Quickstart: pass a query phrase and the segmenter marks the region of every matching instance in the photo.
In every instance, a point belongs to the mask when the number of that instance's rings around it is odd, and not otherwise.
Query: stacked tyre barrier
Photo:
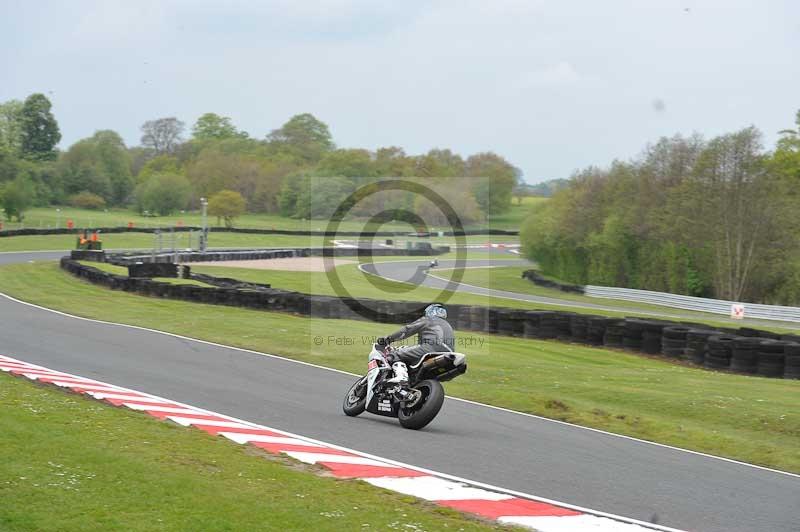
[[[643,336],[644,328],[641,320],[625,320],[622,342],[623,347],[627,349],[641,351],[643,346]]]
[[[588,343],[589,315],[574,314],[570,320],[570,332],[572,340],[581,343]]]
[[[624,338],[626,329],[624,319],[607,324],[604,334],[603,341],[603,345],[611,347],[624,347]]]
[[[711,369],[726,369],[730,368],[733,345],[737,337],[725,335],[715,335],[708,338],[707,350],[703,366]]]
[[[613,318],[590,316],[588,321],[587,336],[587,343],[594,345],[599,346],[604,344],[604,339],[607,327],[619,320]]]
[[[781,377],[784,375],[785,361],[785,350],[789,344],[780,340],[766,339],[760,343],[757,360],[756,373],[761,376],[770,377]]]
[[[688,331],[686,337],[686,356],[688,360],[694,364],[702,366],[705,364],[705,360],[708,342],[710,337],[714,335],[714,332],[709,330],[703,330],[693,329]]]
[[[738,338],[734,340],[733,345],[730,368],[735,371],[743,373],[754,374],[757,372],[758,354],[762,340],[757,337],[749,336]]]
[[[562,283],[551,280],[544,277],[534,270],[526,270],[522,272],[521,277],[529,280],[538,286],[554,289],[569,293],[583,294],[584,290],[583,286]]]
[[[661,353],[668,357],[681,359],[685,358],[687,343],[687,338],[690,328],[683,326],[669,326],[662,329],[662,346]]]
[[[800,343],[791,344],[791,343],[785,347],[784,377],[788,379],[800,379]]]
[[[632,317],[623,319],[578,314],[567,312],[459,305],[448,305],[449,319],[458,331],[471,331],[534,339],[557,340],[614,348],[656,356],[714,370],[723,370],[764,377],[800,379],[800,336],[779,334],[750,328],[736,329],[711,329],[704,325],[663,321]],[[350,319],[376,321],[388,323],[407,323],[416,319],[426,303],[420,302],[369,300],[357,301],[373,311],[355,313],[354,299],[301,293],[273,288],[266,285],[234,285],[232,279],[202,278],[215,286],[207,287],[167,283],[151,279],[115,275],[65,257],[61,259],[61,268],[84,280],[116,290],[138,293],[152,297],[170,298],[200,303],[226,305],[252,309],[283,312],[323,319]]]

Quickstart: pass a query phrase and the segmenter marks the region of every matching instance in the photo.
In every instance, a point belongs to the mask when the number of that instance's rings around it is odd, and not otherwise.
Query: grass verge
[[[311,468],[195,430],[180,427],[59,390],[50,389],[0,373],[0,501],[0,529],[5,531],[96,530],[161,531],[184,530],[408,530],[489,530],[498,528],[409,497],[381,491],[361,481],[338,480],[311,474]]]
[[[196,211],[180,213],[161,217],[145,217],[131,209],[114,208],[103,211],[82,209],[69,206],[35,207],[26,211],[24,224],[5,222],[5,229],[34,228],[66,227],[67,220],[72,220],[76,227],[97,227],[126,226],[130,221],[137,227],[167,227],[174,226],[179,222],[187,226],[201,226],[201,214]],[[236,227],[293,230],[307,230],[320,231],[326,228],[328,220],[310,220],[289,218],[275,214],[255,213],[248,213],[236,218]],[[548,198],[529,197],[524,199],[521,205],[517,205],[515,200],[506,212],[500,215],[490,215],[487,222],[466,228],[487,228],[513,230],[519,230],[521,221],[534,209],[543,204]],[[340,224],[339,231],[361,231],[366,222],[358,220],[345,220]],[[411,230],[410,225],[395,221],[380,225],[381,230]],[[222,227],[217,217],[209,216],[208,221],[213,226]],[[448,228],[434,228],[444,230]]]
[[[466,333],[460,334],[458,348],[469,355],[470,371],[466,377],[446,384],[451,395],[646,439],[800,473],[800,413],[796,406],[800,381],[778,380],[708,371],[628,353],[549,341],[527,340]],[[0,290],[23,300],[82,316],[142,326],[271,353],[361,374],[371,338],[388,333],[391,326],[356,321],[311,319],[284,314],[158,299],[104,289],[81,281],[59,270],[54,262],[0,266]]]
[[[209,238],[209,247],[214,248],[252,248],[275,247],[314,247],[331,246],[330,239],[317,236],[253,234],[237,233],[222,231],[212,231]],[[75,249],[76,235],[26,235],[0,238],[0,252],[55,250]],[[157,240],[152,233],[114,233],[100,234],[105,249],[151,249],[158,246]],[[162,234],[162,248],[168,250],[174,247],[178,249],[198,248],[198,237],[196,233],[192,236],[187,232],[178,232],[174,234],[174,242],[169,231]],[[467,244],[506,243],[518,243],[517,237],[484,236],[470,236],[466,238]],[[452,237],[413,238],[411,242],[427,241],[436,246],[457,244]],[[394,239],[395,247],[404,249],[407,241]],[[385,238],[375,238],[376,242],[384,243]],[[470,250],[471,252],[482,252],[479,250]]]

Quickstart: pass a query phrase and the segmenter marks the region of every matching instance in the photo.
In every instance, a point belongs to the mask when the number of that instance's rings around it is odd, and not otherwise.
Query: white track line
[[[461,398],[448,396],[447,399],[517,415],[588,431],[677,451],[722,461],[738,465],[789,476],[800,479],[800,474],[780,470],[701,452],[637,438],[553,419]],[[66,317],[105,325],[122,327],[164,335],[180,339],[256,355],[269,357],[288,362],[360,378],[362,375],[276,355],[238,347],[226,345],[155,329],[82,317],[19,300],[0,291],[0,296],[15,302]],[[546,501],[555,504],[565,505],[565,503]],[[521,496],[530,497],[530,495],[516,493]],[[584,509],[580,511],[592,511]]]

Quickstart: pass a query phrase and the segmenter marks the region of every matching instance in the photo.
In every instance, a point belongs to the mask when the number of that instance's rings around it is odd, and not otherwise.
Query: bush
[[[31,181],[23,176],[19,176],[13,181],[4,184],[0,190],[0,202],[4,211],[6,219],[10,221],[15,218],[22,223],[24,216],[24,212],[32,205],[35,193],[33,185]]]
[[[244,199],[239,192],[228,190],[222,190],[209,198],[208,205],[208,214],[218,218],[218,226],[220,218],[224,219],[226,228],[232,228],[234,220],[245,212],[246,204]]]
[[[105,208],[106,203],[104,198],[96,194],[87,191],[83,191],[70,197],[68,201],[69,205],[80,208],[95,210]]]
[[[141,213],[153,213],[164,216],[185,208],[191,195],[191,185],[184,176],[173,174],[162,174],[151,177],[146,181],[137,186],[135,193],[135,201],[137,210]]]

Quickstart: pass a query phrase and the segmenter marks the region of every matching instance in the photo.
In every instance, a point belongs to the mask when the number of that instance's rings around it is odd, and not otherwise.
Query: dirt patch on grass
[[[191,266],[217,266],[232,267],[263,270],[280,270],[314,272],[325,272],[332,268],[340,265],[353,263],[354,261],[335,258],[327,261],[330,268],[326,268],[325,260],[321,257],[298,257],[294,258],[285,258],[254,260],[226,261],[202,262],[195,262],[188,264]]]

